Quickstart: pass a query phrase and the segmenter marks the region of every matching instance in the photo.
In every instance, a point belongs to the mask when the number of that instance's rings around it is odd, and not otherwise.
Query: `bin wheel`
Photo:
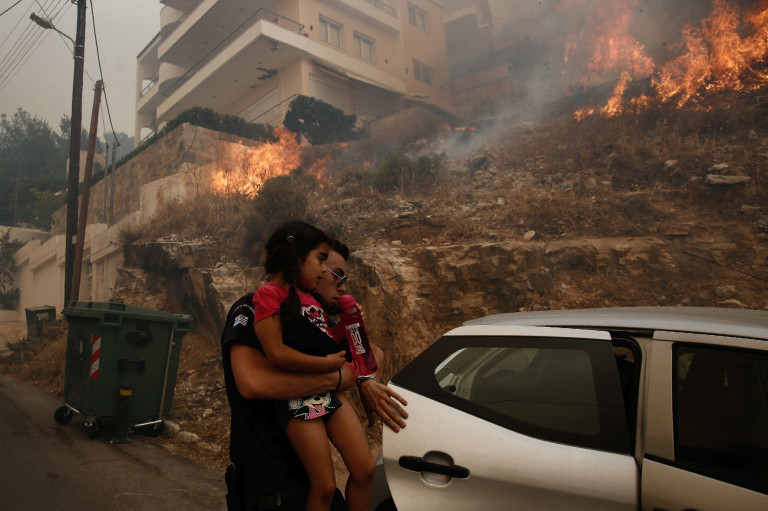
[[[68,406],[62,406],[55,410],[54,419],[57,424],[64,425],[68,424],[71,420],[73,416],[73,412]]]
[[[101,433],[101,429],[98,420],[94,419],[90,419],[92,420],[87,421],[85,425],[87,431],[87,435],[89,439],[93,440],[99,437]]]
[[[163,434],[165,430],[165,424],[162,420],[161,422],[147,426],[142,427],[137,430],[137,433],[149,437],[157,437]]]

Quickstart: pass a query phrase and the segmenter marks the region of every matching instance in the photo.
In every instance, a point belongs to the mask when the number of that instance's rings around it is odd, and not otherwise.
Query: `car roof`
[[[768,339],[768,311],[705,307],[695,307],[650,306],[646,307],[626,307],[539,311],[496,314],[465,322],[463,326],[500,326],[515,325],[540,326],[631,331],[654,331],[658,330]]]

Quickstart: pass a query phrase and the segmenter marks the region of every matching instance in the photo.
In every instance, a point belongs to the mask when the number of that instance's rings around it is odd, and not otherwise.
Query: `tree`
[[[14,254],[19,247],[20,243],[11,241],[9,228],[4,233],[0,233],[0,309],[14,309],[19,290],[14,287],[14,276],[16,272],[16,266]]]
[[[111,132],[104,135],[104,139],[109,145],[109,155],[107,155],[107,163],[111,162],[111,158],[112,148],[115,143],[116,138],[119,144],[116,151],[116,160],[118,160],[133,150],[135,143],[134,138],[123,132]]]
[[[69,142],[71,135],[71,121],[67,115],[63,115],[59,124],[63,139],[66,143],[67,155],[69,155]],[[80,151],[88,151],[89,136],[89,132],[84,128],[81,129],[80,144]],[[95,146],[95,153],[103,154],[105,149],[104,143],[97,136]]]
[[[10,117],[0,114],[0,224],[11,224],[15,218],[21,222],[31,222],[25,213],[36,199],[30,191],[33,186],[41,190],[57,191],[66,188],[66,161],[68,154],[68,143],[43,120],[20,108]]]
[[[357,137],[357,133],[355,129],[356,115],[346,115],[342,110],[316,98],[300,95],[291,102],[283,124],[287,128],[295,133],[303,135],[314,145],[351,140]]]
[[[28,191],[34,196],[35,201],[26,205],[23,215],[26,220],[32,225],[41,229],[49,229],[51,224],[51,219],[53,215],[57,210],[66,205],[66,193],[64,190],[58,191],[50,191],[40,190],[33,187]]]

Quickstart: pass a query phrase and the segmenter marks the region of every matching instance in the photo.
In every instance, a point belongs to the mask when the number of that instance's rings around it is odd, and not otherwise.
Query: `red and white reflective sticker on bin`
[[[92,336],[91,342],[92,344],[91,356],[90,375],[90,379],[98,379],[99,373],[99,364],[101,341],[101,336]]]

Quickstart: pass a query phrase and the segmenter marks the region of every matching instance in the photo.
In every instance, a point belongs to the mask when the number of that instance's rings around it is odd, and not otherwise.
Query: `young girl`
[[[323,231],[303,222],[291,221],[278,228],[267,241],[265,269],[270,281],[254,293],[254,328],[264,353],[270,362],[282,369],[300,372],[326,372],[338,370],[341,382],[341,367],[345,362],[345,353],[331,337],[326,316],[320,305],[311,294],[326,270],[325,261],[329,252],[329,240]],[[287,436],[297,453],[308,475],[310,487],[306,502],[306,510],[329,510],[336,488],[334,472],[328,437],[338,449],[350,473],[344,493],[349,511],[367,510],[370,505],[374,464],[364,432],[355,411],[342,393],[328,392],[324,394],[277,402],[278,416],[285,419]]]

